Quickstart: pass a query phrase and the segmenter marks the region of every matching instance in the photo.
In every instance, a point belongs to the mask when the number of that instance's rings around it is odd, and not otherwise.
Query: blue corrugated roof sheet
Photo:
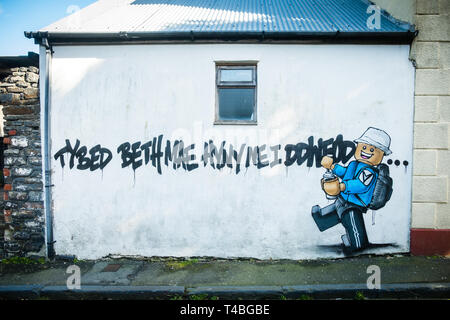
[[[372,13],[366,12],[371,3],[365,0],[249,0],[243,1],[233,0],[101,0],[76,13],[61,20],[41,30],[51,33],[91,33],[138,32],[147,33],[194,32],[198,33],[231,32],[309,33],[346,32],[366,33],[375,32],[403,33],[414,29],[411,25],[394,19],[385,12],[381,12],[379,29],[372,29],[368,27],[367,22]]]

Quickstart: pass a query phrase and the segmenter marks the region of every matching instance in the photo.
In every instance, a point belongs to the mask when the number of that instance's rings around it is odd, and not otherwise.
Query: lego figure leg
[[[331,205],[325,207],[321,209],[318,205],[312,207],[311,213],[314,220],[316,224],[321,232],[326,230],[340,223],[335,204],[331,204]]]
[[[347,239],[350,243],[350,250],[355,251],[360,250],[364,248],[369,244],[367,235],[364,223],[363,213],[359,210],[353,208],[344,212],[341,219],[342,224],[346,230]]]

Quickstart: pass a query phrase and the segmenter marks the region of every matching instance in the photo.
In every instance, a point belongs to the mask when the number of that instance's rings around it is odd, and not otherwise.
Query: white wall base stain
[[[162,165],[161,176],[150,164],[141,166],[135,172],[129,167],[122,169],[117,147],[124,142],[145,142],[160,134],[171,140],[183,138],[185,144],[196,143],[196,150],[201,151],[206,140],[213,139],[217,146],[224,140],[238,147],[242,142],[252,146],[281,144],[283,162],[285,145],[306,142],[309,137],[328,139],[343,134],[345,140],[355,140],[370,126],[385,130],[392,138],[390,159],[410,162],[408,167],[390,165],[395,191],[388,205],[377,212],[375,226],[369,213],[364,216],[370,242],[396,245],[368,250],[364,253],[404,252],[409,250],[409,239],[411,194],[414,70],[408,58],[409,46],[391,45],[288,45],[211,44],[207,45],[144,45],[55,47],[52,65],[51,133],[52,155],[65,145],[65,138],[74,144],[77,139],[89,149],[98,144],[112,151],[113,158],[103,171],[68,169],[68,156],[63,170],[59,162],[52,159],[52,188],[55,246],[56,254],[72,254],[83,259],[92,259],[112,254],[152,256],[196,256],[278,258],[298,259],[342,256],[331,248],[340,244],[344,228],[340,225],[321,233],[311,217],[311,207],[316,204],[329,205],[319,185],[324,169],[293,165],[287,168],[283,164],[270,168],[243,167],[239,174],[227,167],[220,171],[201,165],[191,172]],[[215,90],[215,61],[258,60],[258,126],[214,126]]]

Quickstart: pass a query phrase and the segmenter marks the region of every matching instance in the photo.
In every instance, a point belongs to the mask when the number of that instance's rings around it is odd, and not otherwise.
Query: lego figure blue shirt
[[[378,174],[372,166],[358,161],[353,161],[346,167],[336,164],[332,171],[339,177],[340,177],[345,185],[345,190],[340,193],[340,195],[344,200],[360,206],[367,207],[371,201],[375,186]]]

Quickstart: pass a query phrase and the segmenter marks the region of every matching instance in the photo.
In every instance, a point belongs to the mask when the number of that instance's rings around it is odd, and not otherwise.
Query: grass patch
[[[192,300],[219,300],[219,297],[217,296],[213,296],[209,297],[208,294],[200,294],[196,295],[191,295],[187,297],[188,298],[178,295],[173,296],[168,300],[187,300],[185,299]]]
[[[192,300],[207,300],[208,296],[207,294],[200,294],[196,295],[193,295],[189,296],[189,299]]]
[[[363,293],[358,291],[357,293],[356,291],[355,300],[366,300],[366,298]]]
[[[166,267],[172,270],[180,270],[188,267],[199,262],[199,260],[197,259],[189,259],[191,260],[177,261],[172,261],[166,262]]]
[[[26,257],[9,257],[11,258],[2,259],[0,262],[1,264],[10,265],[30,265],[45,264],[46,262],[45,258],[41,257],[37,259],[33,259]]]
[[[86,261],[82,260],[79,259],[75,258],[74,258],[73,263],[76,264],[84,263]]]

